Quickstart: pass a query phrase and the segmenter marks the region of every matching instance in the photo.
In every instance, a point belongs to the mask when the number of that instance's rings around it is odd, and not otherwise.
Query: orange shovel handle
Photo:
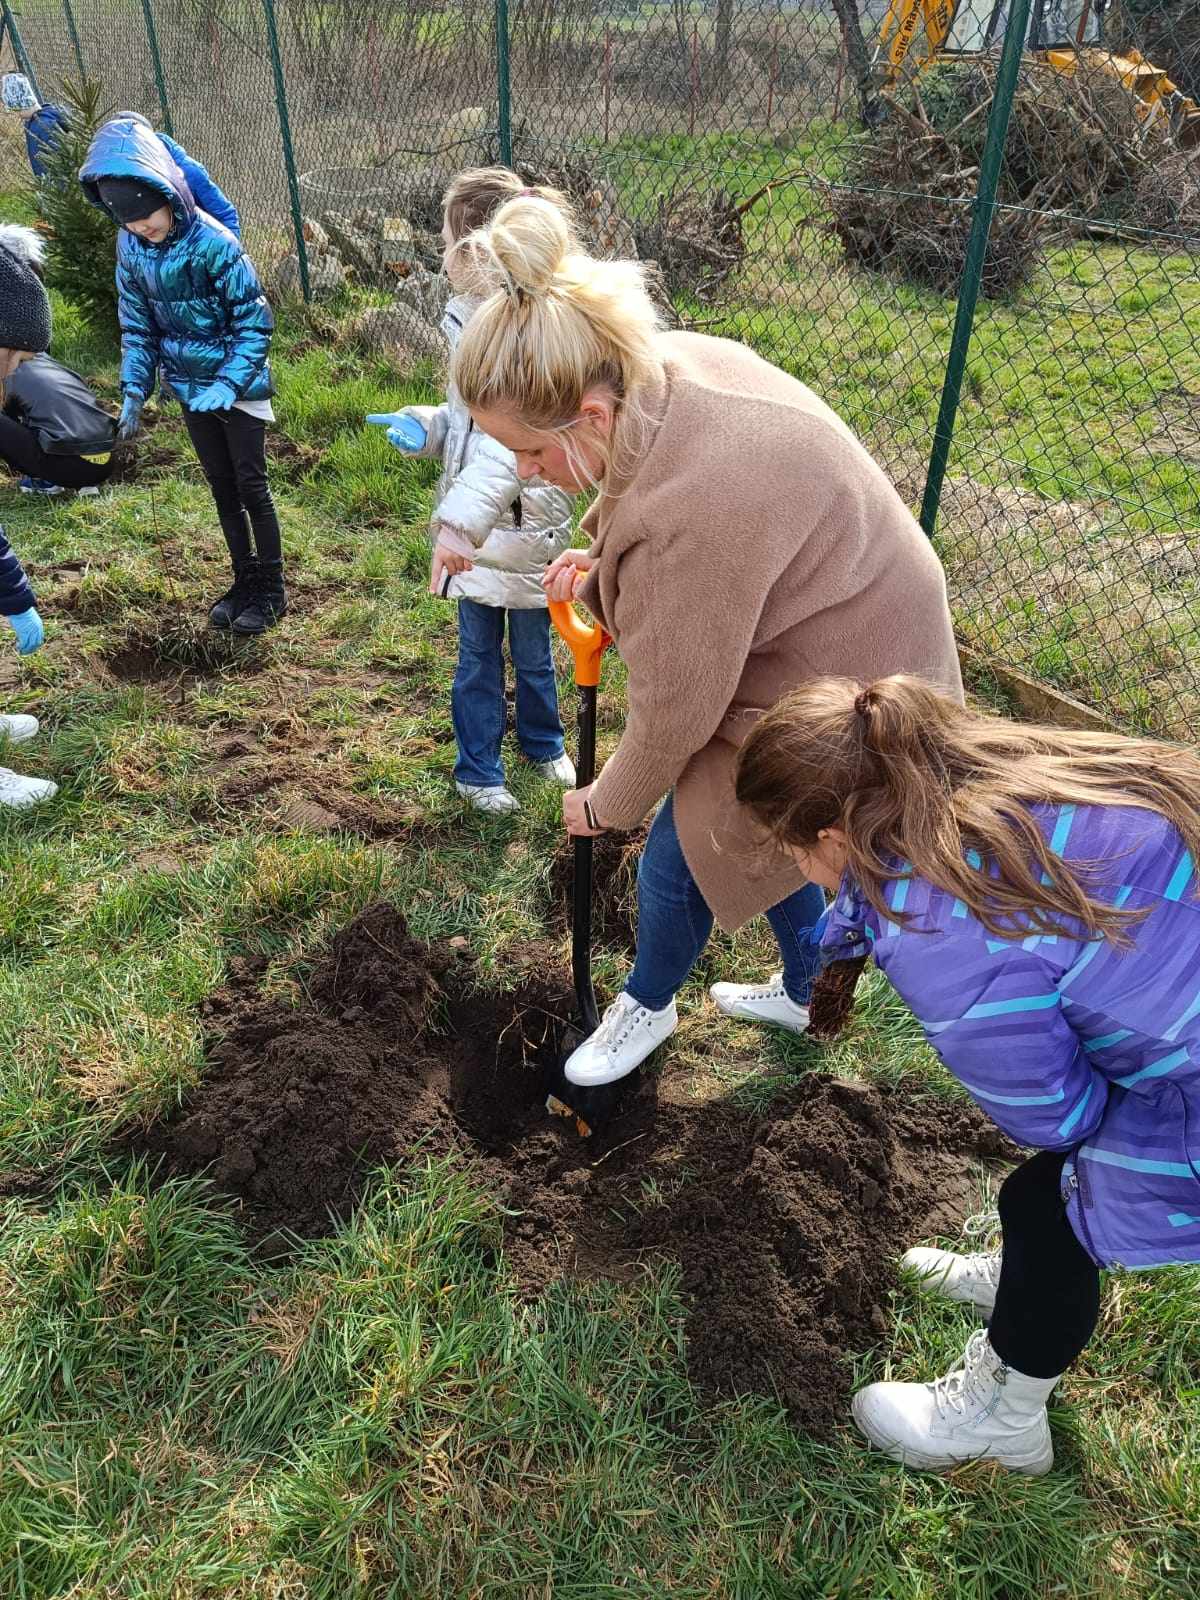
[[[600,683],[602,654],[612,641],[610,635],[598,624],[587,625],[579,615],[572,602],[550,600],[549,605],[550,616],[556,630],[569,648],[574,661],[576,685],[580,687],[595,687]]]

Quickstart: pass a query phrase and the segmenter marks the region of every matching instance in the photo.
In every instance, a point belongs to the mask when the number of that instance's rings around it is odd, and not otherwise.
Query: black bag
[[[3,385],[5,413],[29,428],[35,435],[43,451],[54,456],[80,456],[103,455],[112,451],[116,437],[116,422],[102,409],[83,378],[43,353],[21,363]]]

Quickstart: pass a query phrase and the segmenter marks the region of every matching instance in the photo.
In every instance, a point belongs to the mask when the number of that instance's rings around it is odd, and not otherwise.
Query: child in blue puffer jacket
[[[116,272],[122,341],[120,438],[133,436],[160,369],[165,384],[183,404],[185,424],[213,494],[232,564],[233,584],[210,608],[210,624],[242,634],[261,634],[285,615],[286,599],[280,529],[266,472],[266,425],[274,419],[268,354],[275,322],[253,266],[235,235],[198,208],[183,174],[154,132],[140,119],[126,118],[109,121],[94,137],[79,177],[87,196],[120,226]]]

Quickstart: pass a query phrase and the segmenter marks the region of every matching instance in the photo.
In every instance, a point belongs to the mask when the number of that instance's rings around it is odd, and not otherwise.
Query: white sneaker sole
[[[893,1437],[870,1415],[869,1403],[864,1400],[865,1391],[859,1391],[852,1399],[852,1415],[856,1426],[871,1446],[900,1463],[913,1469],[944,1473],[979,1460],[994,1461],[1008,1469],[1027,1475],[1036,1476],[1044,1475],[1052,1468],[1054,1459],[1052,1442],[1047,1428],[1030,1449],[1023,1451],[994,1451],[983,1449],[976,1455],[936,1455],[904,1444]]]

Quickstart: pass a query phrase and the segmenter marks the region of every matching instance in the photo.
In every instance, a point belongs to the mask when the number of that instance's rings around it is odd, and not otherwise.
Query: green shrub
[[[85,78],[77,83],[68,80],[63,83],[63,99],[69,118],[69,128],[61,134],[54,148],[42,157],[46,175],[36,183],[38,207],[48,238],[47,282],[67,299],[73,301],[96,327],[112,326],[116,323],[115,230],[109,216],[89,202],[77,177],[94,133],[112,113],[103,100],[103,90],[97,81]]]

